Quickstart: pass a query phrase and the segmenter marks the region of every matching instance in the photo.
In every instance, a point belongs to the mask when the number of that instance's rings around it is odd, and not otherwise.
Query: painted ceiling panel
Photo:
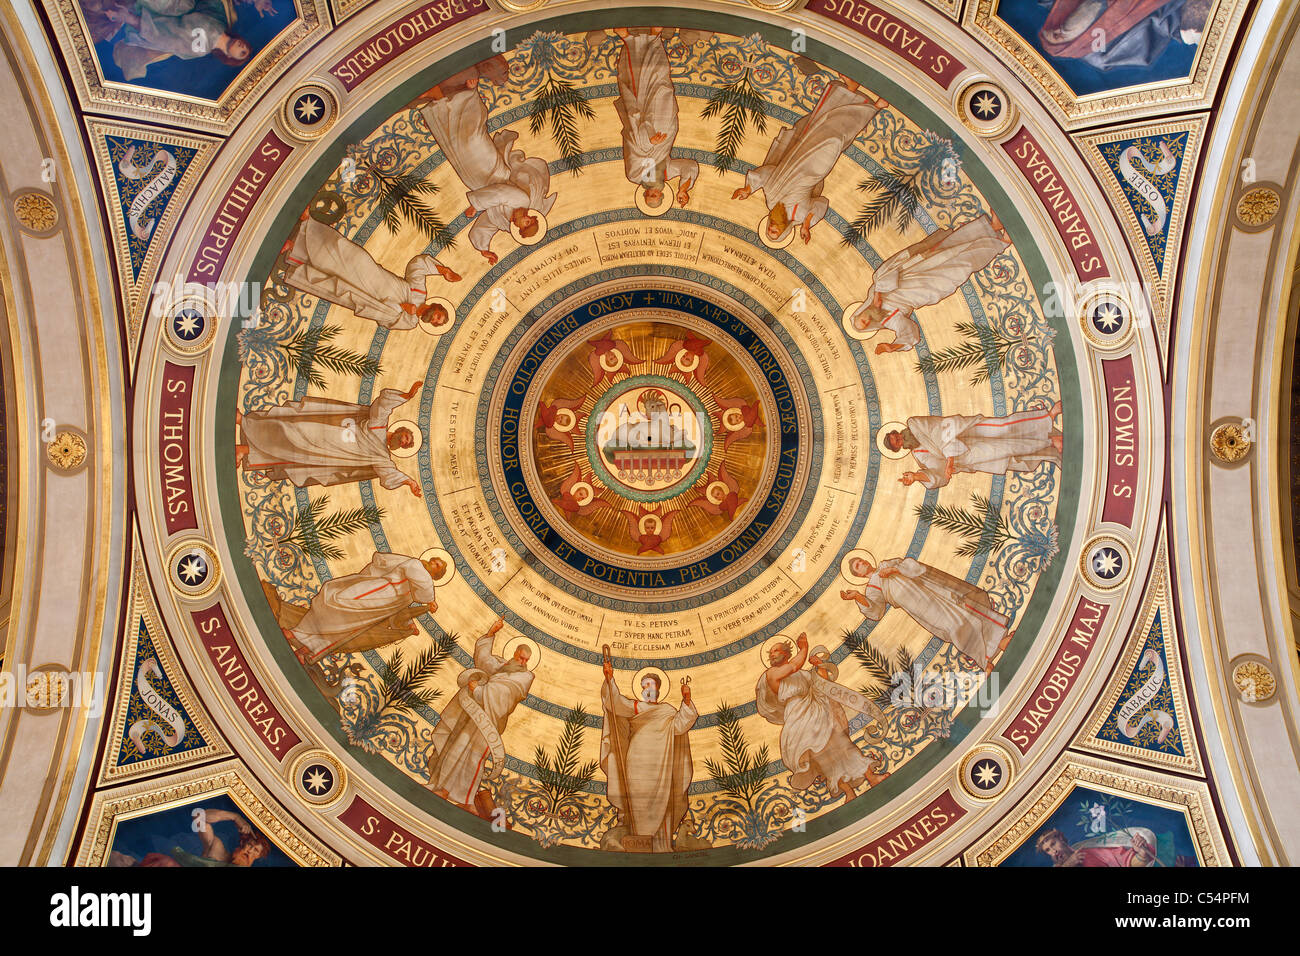
[[[1295,10],[1237,0],[988,0],[645,3],[307,0],[27,0],[4,12],[3,178],[5,707],[0,710],[0,804],[18,825],[0,835],[4,863],[115,866],[473,865],[1210,866],[1296,862],[1296,654],[1287,593],[1296,592],[1289,488],[1294,182]],[[17,773],[19,755],[43,754],[42,773]]]

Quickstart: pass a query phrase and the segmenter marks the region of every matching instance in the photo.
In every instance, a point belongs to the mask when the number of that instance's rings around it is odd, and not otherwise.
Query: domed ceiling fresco
[[[49,0],[4,14],[5,78],[24,94],[5,108],[18,142],[6,160],[7,581],[13,597],[4,668],[21,676],[27,704],[0,716],[0,796],[23,826],[3,838],[6,862],[97,865],[728,865],[1201,866],[1295,862],[1300,833],[1276,803],[1294,782],[1295,647],[1287,617],[1276,449],[1290,274],[1291,142],[1268,118],[1296,88],[1292,14],[1225,0],[1118,4],[1006,0],[608,5],[494,0]],[[16,753],[51,753],[47,777],[17,778]],[[1230,313],[1243,337],[1214,348]]]

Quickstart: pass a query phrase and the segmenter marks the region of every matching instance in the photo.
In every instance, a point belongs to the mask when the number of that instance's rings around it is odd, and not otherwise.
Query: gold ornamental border
[[[288,856],[304,867],[342,866],[342,858],[315,837],[283,808],[239,761],[232,760],[215,766],[209,766],[169,777],[164,781],[148,781],[98,793],[91,806],[88,828],[74,865],[99,867],[106,866],[119,821],[135,819],[215,796],[228,795],[249,821]]]
[[[1248,0],[1220,0],[1206,23],[1190,74],[1186,79],[1161,80],[1083,96],[1078,96],[1034,46],[996,15],[998,4],[1006,0],[973,0],[968,5],[961,25],[971,34],[997,53],[1006,53],[1006,61],[1068,131],[1099,122],[1150,117],[1169,112],[1210,108],[1228,59],[1233,40],[1249,5]]]
[[[1162,522],[1158,535],[1160,539],[1143,607],[1128,638],[1128,645],[1116,664],[1109,686],[1098,699],[1093,713],[1083,725],[1072,745],[1077,748],[1201,776],[1205,774],[1195,727],[1190,718],[1178,631],[1178,622],[1174,613],[1168,565],[1167,529]],[[1174,704],[1174,716],[1184,744],[1185,756],[1148,750],[1139,746],[1100,739],[1098,735],[1113,711],[1119,705],[1129,679],[1141,659],[1157,613],[1161,618],[1164,640],[1164,652],[1167,663],[1166,674]]]
[[[1195,181],[1209,116],[1205,114],[1156,124],[1132,124],[1120,127],[1109,127],[1103,132],[1073,134],[1073,139],[1106,195],[1125,232],[1134,255],[1141,268],[1145,287],[1148,291],[1160,347],[1162,365],[1167,363],[1167,350],[1176,278],[1179,269],[1190,198]],[[1101,146],[1129,139],[1183,134],[1188,134],[1174,196],[1167,213],[1169,218],[1163,269],[1158,269],[1146,241],[1143,227],[1121,184],[1117,171],[1106,162],[1101,153]]]
[[[1012,821],[1009,826],[981,839],[962,855],[966,866],[998,866],[1033,837],[1035,833],[1068,798],[1078,785],[1115,795],[1130,797],[1142,803],[1176,811],[1184,815],[1195,846],[1199,865],[1205,867],[1231,866],[1226,843],[1216,821],[1209,787],[1204,782],[1172,777],[1148,770],[1124,767],[1067,751],[1033,791],[1004,819]]]
[[[423,811],[399,795],[381,788],[345,754],[343,758],[358,792],[393,821],[468,861],[543,864],[547,861],[522,857],[486,844]],[[796,852],[766,857],[766,864],[812,863],[840,856],[894,821],[902,819],[937,793],[933,783],[920,783],[859,822]],[[200,535],[212,526],[210,483],[215,462],[209,461],[213,379],[212,354],[196,358],[194,435],[203,436],[194,448],[194,489]],[[178,632],[178,652],[186,662],[204,673],[195,680],[213,707],[230,716],[233,742],[268,780],[283,773],[249,736],[190,634],[190,627]],[[808,26],[808,32],[841,54],[859,55],[867,67],[906,83],[906,61],[813,19],[795,14],[788,21]],[[1007,185],[1008,197],[1025,218],[1027,231],[1045,243],[1044,262],[1069,274],[1065,246],[1052,228],[1047,213],[1027,182],[1016,176]],[[249,669],[264,681],[279,670],[270,666],[259,637],[245,630],[249,622],[247,596],[224,580],[218,593],[230,617],[232,637],[248,657]],[[1067,169],[1070,184],[1079,189],[1078,202],[1096,228],[1108,262],[1123,275],[1131,271],[1111,216],[1101,216],[1101,193],[1073,168]],[[303,733],[305,744],[313,743],[317,720],[303,715],[302,704],[278,678],[267,685],[286,722]],[[1076,714],[1093,704],[1081,691],[1057,717],[1054,730],[1037,743],[1039,753],[1028,764],[1043,766],[1064,743],[1064,725],[1076,722]],[[971,830],[985,825],[985,813],[970,814],[940,840],[916,855],[916,859],[949,860]],[[1150,387],[1159,360],[1146,354],[1154,345],[1154,338],[1143,333],[1132,347],[1144,414],[1152,415]],[[464,45],[467,39],[487,36],[491,23],[470,29],[450,31],[418,52],[429,63]],[[1029,107],[1025,121],[1058,162],[1067,155],[1068,143],[1045,119],[1039,107]],[[334,820],[317,827],[349,850],[356,860],[392,863]],[[1099,398],[1100,384],[1095,366],[1090,377],[1081,337],[1070,336],[1080,360],[1080,387],[1090,415],[1104,415]],[[136,484],[154,527],[154,540],[145,539],[149,554],[156,556],[165,548],[169,536],[159,533],[156,488],[138,475],[148,475],[146,470],[137,473]],[[1118,654],[1118,642],[1110,639],[1131,613],[1132,600],[1116,597],[1114,624],[1108,623],[1096,658],[1098,667]],[[296,154],[285,171],[277,175],[259,204],[273,204],[289,191],[286,177],[306,160]],[[163,355],[159,346],[144,342],[151,367],[144,375],[146,400],[153,398]],[[410,66],[410,57],[401,57],[377,73],[367,88],[392,86],[397,71]],[[224,272],[229,276],[245,274],[250,255],[242,238]],[[154,442],[141,432],[148,427],[146,401],[136,407],[141,419],[133,423],[148,458]],[[1144,505],[1134,515],[1137,540],[1142,543],[1152,508]],[[185,622],[178,602],[161,602],[166,620]],[[1006,157],[991,149],[991,169],[1011,169]],[[935,35],[950,42],[959,29],[950,23]],[[1085,444],[1084,455],[1099,462],[1105,450]],[[1063,590],[1077,599],[1077,576],[1072,575]],[[1149,491],[1151,484],[1153,462],[1144,471],[1140,485]],[[927,108],[939,111],[940,96],[922,97]],[[1150,557],[1143,546],[1133,558],[1141,565]],[[1096,512],[1098,504],[1084,499],[1079,508]],[[1056,619],[1068,610],[1067,604],[1054,604]],[[173,247],[168,256],[178,261],[185,250]],[[708,3],[707,9],[735,7],[725,3]],[[570,5],[558,4],[545,10],[549,14]],[[519,16],[523,28],[536,17]],[[1156,432],[1163,433],[1164,423],[1152,421]],[[247,146],[255,131],[235,145]],[[1089,671],[1083,685],[1091,683],[1096,669]],[[1031,687],[1017,688],[1018,701]],[[227,543],[217,539],[218,552],[223,552]],[[1030,771],[1028,765],[1022,771],[1020,783]]]
[[[169,114],[182,124],[192,124],[194,131],[230,132],[257,101],[255,94],[275,81],[297,61],[298,49],[320,39],[332,29],[325,0],[294,0],[298,15],[270,44],[254,56],[218,101],[105,79],[78,0],[42,0],[78,99],[84,109],[110,112],[124,119],[155,120],[160,113]]]
[[[112,703],[114,713],[104,741],[104,758],[99,779],[99,786],[142,778],[166,771],[173,771],[188,765],[233,755],[198,699],[180,667],[157,612],[151,593],[137,526],[133,534],[131,566],[131,587],[123,628],[124,649],[119,666],[116,683],[117,697]],[[204,746],[183,752],[165,754],[123,766],[118,764],[118,752],[126,732],[126,718],[131,699],[131,688],[139,653],[138,628],[143,621],[161,669],[182,705],[181,710],[186,720],[194,725],[205,742]]]

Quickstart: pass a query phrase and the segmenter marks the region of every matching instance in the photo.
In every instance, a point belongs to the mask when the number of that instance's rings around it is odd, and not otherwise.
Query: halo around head
[[[511,659],[519,646],[529,647],[530,655],[526,666],[529,671],[535,671],[540,658],[540,648],[533,639],[520,635],[508,640],[503,647],[502,656],[507,660]]]
[[[671,695],[672,685],[666,672],[660,668],[652,665],[643,668],[634,675],[632,682],[632,697],[636,700],[641,700],[641,685],[644,678],[651,674],[657,675],[660,681],[658,702],[665,702]]]
[[[411,432],[414,437],[413,446],[406,448],[389,449],[392,457],[404,459],[414,457],[418,452],[422,444],[422,434],[417,423],[407,419],[399,419],[391,422],[388,427],[389,436],[399,428],[405,428]]]
[[[450,582],[455,574],[455,564],[450,554],[444,549],[435,547],[427,550],[420,555],[420,561],[426,562],[436,559],[443,560],[446,569],[442,575],[433,582],[435,586],[442,586]]]
[[[867,560],[873,567],[877,567],[878,563],[875,557],[871,552],[864,549],[852,549],[843,556],[840,565],[841,576],[851,583],[859,586],[865,585],[868,579],[852,572],[851,567],[853,560],[861,558]]]
[[[861,341],[865,341],[876,335],[882,329],[858,330],[853,323],[853,315],[864,305],[864,301],[855,301],[847,306],[842,315],[841,321],[846,334],[852,338]]]
[[[545,215],[536,209],[529,208],[527,211],[528,215],[536,218],[538,222],[538,230],[530,237],[524,237],[515,223],[511,220],[510,229],[513,238],[522,245],[531,246],[541,242],[547,233],[548,225]]]
[[[781,644],[785,644],[789,646],[792,658],[795,653],[795,640],[782,634],[776,634],[769,638],[760,648],[760,652],[763,668],[771,667],[770,653],[773,648]]]
[[[793,241],[798,228],[794,222],[788,223],[786,229],[780,238],[772,241],[767,234],[768,216],[765,215],[757,224],[756,230],[760,239],[766,247],[773,249],[783,249],[789,246]]]
[[[893,431],[902,431],[907,427],[905,423],[896,421],[891,421],[883,424],[877,432],[876,437],[876,444],[882,455],[886,458],[892,460],[899,460],[906,457],[910,454],[910,450],[906,449],[892,450],[885,441],[887,435]]]
[[[456,321],[456,310],[450,301],[443,297],[433,296],[426,299],[426,304],[442,306],[446,312],[448,317],[446,322],[437,326],[422,320],[418,321],[417,325],[420,330],[430,335],[439,336],[450,330]]]
[[[663,198],[658,207],[651,207],[646,198],[646,187],[642,185],[637,185],[634,190],[636,207],[646,216],[657,217],[664,215],[672,208],[675,194],[665,183],[663,187]]]
[[[483,670],[476,668],[469,668],[462,672],[457,677],[457,683],[459,687],[463,688],[467,686],[471,680],[477,680],[481,682],[487,679],[487,675]]]

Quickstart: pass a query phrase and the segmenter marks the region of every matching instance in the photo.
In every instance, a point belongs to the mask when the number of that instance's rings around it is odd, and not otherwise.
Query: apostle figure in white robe
[[[403,275],[397,275],[380,266],[363,247],[343,236],[334,229],[305,215],[286,246],[285,281],[289,286],[349,309],[360,318],[372,320],[385,329],[394,331],[414,329],[420,321],[437,328],[451,319],[443,305],[427,301],[426,277],[435,273],[448,281],[459,281],[461,276],[426,253],[410,258]]]
[[[299,606],[279,603],[278,597],[270,602],[282,629],[300,661],[309,665],[330,654],[358,653],[402,640],[417,633],[414,617],[437,610],[433,583],[446,572],[446,563],[438,557],[424,561],[405,555],[377,551],[361,571],[331,579],[318,590],[304,614]]]
[[[831,696],[856,698],[855,692],[834,683],[839,671],[827,658],[825,648],[817,647],[810,656],[807,634],[799,634],[794,652],[787,642],[776,643],[769,652],[770,667],[760,676],[756,688],[756,701],[759,714],[771,723],[781,725],[780,748],[782,760],[790,771],[790,786],[796,790],[806,790],[822,777],[830,791],[842,793],[847,801],[857,797],[857,788],[866,782],[873,786],[889,775],[877,772],[880,766],[867,758],[851,740],[844,706]],[[810,661],[813,665],[809,670],[803,667]]]
[[[994,608],[987,592],[956,577],[910,558],[882,560],[877,568],[864,558],[854,558],[850,563],[851,574],[867,579],[863,591],[843,590],[840,597],[855,602],[864,617],[878,622],[892,606],[901,609],[926,631],[952,646],[991,673],[994,657],[1008,645],[1014,633],[1008,630],[1009,619]]]
[[[887,432],[884,443],[893,451],[909,450],[920,467],[914,471],[906,471],[899,480],[906,486],[917,482],[930,489],[945,487],[956,473],[983,473],[997,475],[1012,472],[1031,472],[1047,461],[1060,468],[1064,436],[1053,424],[1062,411],[1058,401],[1051,408],[1024,411],[1001,417],[975,415],[919,416],[908,418],[906,428]]]
[[[511,714],[528,693],[534,677],[527,666],[532,652],[526,644],[520,644],[508,660],[492,652],[493,639],[505,623],[499,618],[476,643],[472,667],[458,677],[459,690],[443,712],[432,734],[433,752],[428,760],[429,780],[426,788],[469,811],[484,815],[476,804],[485,771],[490,765],[497,773],[503,769],[505,756],[501,739]]]
[[[811,240],[811,227],[824,218],[830,202],[822,196],[824,181],[840,156],[880,110],[888,105],[882,98],[869,99],[857,90],[856,83],[831,82],[812,111],[775,137],[763,162],[747,174],[746,185],[733,193],[733,199],[746,199],[756,190],[763,189],[769,212],[764,228],[769,242],[780,242],[791,229],[797,228],[804,243]]]
[[[678,179],[677,201],[682,206],[689,204],[689,190],[699,176],[698,161],[673,158],[672,151],[679,127],[678,106],[666,50],[660,35],[662,28],[655,27],[647,34],[630,35],[628,30],[617,27],[616,31],[623,39],[623,48],[618,61],[618,97],[614,104],[622,124],[623,159],[627,180],[644,189],[645,203],[656,210],[665,200],[666,183]]]
[[[894,341],[876,346],[877,354],[913,349],[920,342],[920,327],[913,313],[918,309],[936,304],[952,294],[975,273],[985,268],[1010,245],[1009,235],[995,216],[982,215],[956,228],[940,229],[894,254],[877,269],[864,301],[850,319],[858,331],[888,330],[894,333]]]
[[[698,718],[687,683],[682,685],[683,702],[680,710],[660,701],[660,678],[652,674],[642,678],[637,701],[623,696],[614,684],[612,664],[607,656],[604,666],[605,681],[602,688],[603,724],[599,765],[607,777],[607,798],[620,815],[621,849],[645,852],[668,852],[674,849],[674,836],[689,808],[687,795],[693,773],[688,733]]]
[[[407,393],[386,387],[369,406],[320,397],[309,397],[256,412],[236,413],[236,423],[241,433],[236,449],[236,465],[247,471],[264,471],[271,480],[287,480],[299,487],[377,480],[386,490],[406,487],[418,497],[422,495],[417,481],[396,467],[392,458],[392,451],[414,447],[415,434],[405,426],[389,429],[389,418],[397,408],[414,396],[423,383],[416,382]]]
[[[436,141],[468,192],[466,216],[474,221],[469,230],[470,243],[493,265],[499,258],[489,248],[496,233],[515,227],[523,238],[532,238],[541,226],[537,214],[548,214],[556,198],[549,190],[551,176],[545,159],[526,156],[522,150],[513,147],[519,133],[506,129],[493,134],[488,132],[488,110],[477,89],[479,77],[504,77],[503,58],[497,57],[463,71],[428,92],[421,112]]]

